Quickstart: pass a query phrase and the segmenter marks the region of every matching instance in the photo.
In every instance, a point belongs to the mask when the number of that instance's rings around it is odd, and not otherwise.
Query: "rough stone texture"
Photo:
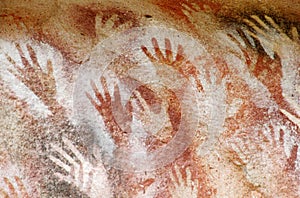
[[[300,1],[243,0],[237,1],[203,0],[143,0],[71,1],[1,0],[0,5],[0,149],[0,197],[153,197],[158,198],[181,197],[300,197],[300,75],[300,39],[298,34],[300,14]]]

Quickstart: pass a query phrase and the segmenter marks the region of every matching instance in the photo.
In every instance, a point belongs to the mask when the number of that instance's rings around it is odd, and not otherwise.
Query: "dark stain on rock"
[[[102,22],[103,24],[107,22],[106,21],[110,19],[113,15],[117,15],[118,16],[118,20],[115,21],[113,28],[116,28],[123,24],[128,23],[126,22],[131,22],[131,26],[133,27],[137,27],[139,24],[139,17],[131,11],[118,9],[119,8],[109,8],[107,9],[102,11],[103,15]]]
[[[88,36],[92,38],[95,38],[96,36],[95,23],[96,25],[95,18],[97,14],[96,10],[76,5],[72,8],[74,15],[72,17],[73,21],[74,19],[74,24],[76,28],[77,28],[81,35]]]

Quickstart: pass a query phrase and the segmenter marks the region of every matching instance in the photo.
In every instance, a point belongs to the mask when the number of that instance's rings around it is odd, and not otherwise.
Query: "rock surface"
[[[174,197],[300,197],[300,40],[299,35],[300,1],[266,1],[178,0],[143,0],[71,1],[49,0],[41,1],[1,0],[0,5],[0,127],[0,197],[129,197],[163,198]]]

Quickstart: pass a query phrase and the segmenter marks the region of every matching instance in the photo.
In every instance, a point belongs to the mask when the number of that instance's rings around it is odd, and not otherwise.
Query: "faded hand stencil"
[[[59,179],[69,183],[76,186],[81,191],[86,194],[90,197],[98,197],[100,194],[104,197],[111,197],[110,187],[107,180],[107,176],[106,171],[102,164],[101,159],[97,159],[95,166],[89,162],[82,155],[74,146],[69,140],[63,137],[63,142],[67,145],[68,149],[72,151],[72,154],[76,156],[77,159],[72,158],[68,153],[58,146],[53,144],[51,145],[53,150],[58,153],[67,160],[68,164],[63,162],[59,159],[51,155],[49,156],[50,160],[67,172],[67,175],[64,175],[58,172],[54,175]],[[79,160],[79,164],[75,160]],[[71,166],[67,165],[71,163]]]
[[[183,86],[189,87],[190,81],[187,71],[195,73],[193,80],[197,74],[196,67],[191,64],[190,68],[182,68],[181,64],[187,62],[182,51],[182,46],[178,45],[179,49],[174,61],[172,59],[173,53],[171,50],[171,44],[169,39],[165,39],[167,56],[164,57],[156,39],[150,37],[153,31],[157,32],[162,30],[155,28],[150,28],[146,29],[133,29],[132,33],[126,33],[126,35],[106,40],[103,44],[108,43],[112,46],[116,46],[113,56],[105,62],[100,62],[103,66],[91,65],[94,58],[98,59],[99,55],[111,49],[97,49],[91,58],[91,62],[87,62],[92,71],[85,72],[87,67],[83,66],[81,73],[86,73],[78,81],[76,89],[78,94],[74,96],[76,103],[79,103],[78,107],[83,107],[87,110],[77,110],[79,120],[92,119],[91,123],[95,123],[98,114],[89,117],[96,110],[102,118],[105,130],[110,133],[117,150],[107,152],[113,152],[116,156],[123,152],[124,161],[115,161],[121,157],[114,157],[112,163],[116,163],[117,169],[126,169],[126,165],[130,162],[134,165],[133,169],[139,170],[156,169],[156,166],[160,166],[166,161],[174,160],[188,145],[192,138],[197,126],[197,108],[192,108],[188,107],[190,102],[195,95],[196,90],[183,90]],[[94,93],[95,100],[88,90],[84,95],[78,92],[87,87],[84,83],[92,79],[99,79],[104,94],[102,94],[93,80],[90,85]],[[141,47],[128,52],[130,46],[126,46],[128,40],[137,34],[146,34],[134,44]],[[144,43],[150,40],[152,42],[156,58],[149,51],[150,47],[145,47]],[[108,63],[102,77],[94,76],[100,72],[98,68],[102,68]],[[168,152],[173,148],[173,154],[166,158],[164,152]],[[169,37],[173,34],[180,34],[173,31],[165,30],[165,32],[169,31]],[[102,129],[100,125],[99,128],[95,129],[97,134]],[[198,88],[202,88],[199,80],[197,80]],[[111,80],[110,84],[114,84],[110,89],[108,80]],[[145,55],[150,61],[145,62]],[[162,118],[157,120],[151,120],[158,117]],[[134,152],[132,156],[128,155],[130,152]],[[133,157],[127,160],[125,156]],[[123,38],[122,43],[117,39]],[[178,137],[173,141],[172,140],[174,136]],[[175,144],[178,150],[174,151]],[[157,121],[163,121],[158,125]],[[133,163],[139,163],[138,167]],[[119,67],[124,63],[124,67]],[[93,72],[92,67],[96,67]],[[171,70],[174,66],[176,70]],[[102,141],[101,145],[106,145]],[[141,42],[140,46],[137,42]],[[95,107],[88,110],[91,107]]]
[[[289,16],[284,19],[276,16],[272,10],[250,10],[244,15],[238,13],[240,8],[230,2],[214,1],[141,1],[138,5],[132,1],[113,3],[61,2],[53,15],[37,10],[47,10],[47,2],[38,8],[20,7],[18,12],[13,12],[10,3],[6,3],[7,9],[0,10],[0,21],[3,25],[0,42],[0,94],[1,112],[0,153],[0,197],[153,197],[157,198],[176,197],[300,197],[299,98],[299,60],[300,47],[297,22],[287,23]],[[30,12],[29,17],[21,17]]]

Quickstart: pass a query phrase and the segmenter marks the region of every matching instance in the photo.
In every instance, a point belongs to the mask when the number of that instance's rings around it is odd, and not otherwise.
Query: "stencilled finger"
[[[262,40],[261,39],[258,35],[247,29],[245,31],[246,35],[247,34],[251,37],[258,41]]]
[[[99,91],[94,81],[92,80],[91,79],[90,84],[91,86],[97,99],[102,103],[104,103],[105,102],[103,97]]]
[[[228,33],[227,36],[234,44],[239,45],[237,46],[242,49],[246,46],[244,45],[236,38],[239,37],[235,34],[239,34],[235,32],[233,33]]]
[[[191,13],[195,11],[191,8],[192,7],[188,5],[184,3],[183,2],[182,6],[184,9],[183,10],[184,14],[188,15],[187,14],[190,16],[190,12]]]
[[[82,164],[85,160],[85,158],[83,156],[78,150],[72,143],[70,140],[65,137],[62,137],[63,142],[64,142],[67,146],[75,155],[77,157]]]
[[[277,137],[278,137],[275,131],[273,126],[272,126],[270,123],[268,127],[270,131],[271,141],[274,147],[275,147],[279,146],[277,141]]]
[[[31,66],[29,62],[26,58],[23,51],[18,43],[15,44],[15,45],[21,58],[22,63],[25,69],[26,68],[30,68]]]
[[[21,67],[17,65],[18,64],[14,61],[16,60],[13,60],[6,52],[5,54],[6,58],[14,67],[15,68],[21,73],[23,73],[23,71]]]
[[[269,143],[269,142],[266,136],[264,136],[266,135],[261,132],[263,131],[256,131],[255,135],[257,139],[261,141],[263,143],[261,144],[255,145],[257,146],[253,148],[253,150],[256,149],[260,151],[260,150],[264,150],[271,146]]]
[[[238,43],[240,43],[241,46],[240,47],[245,49],[243,50],[246,50],[250,48],[256,48],[258,43],[257,44],[253,38],[249,35],[249,33],[248,35],[246,30],[248,30],[248,29],[243,27],[241,28],[236,29],[236,34],[234,34],[234,36]]]
[[[211,71],[211,81],[215,84],[217,85],[215,86],[216,88],[223,83],[224,83],[224,79],[220,70],[221,69],[215,68],[214,67]]]
[[[132,21],[128,21],[120,25],[116,28],[116,32],[121,32],[127,30],[133,26],[134,25]]]
[[[195,3],[190,3],[191,10],[192,9],[195,11],[200,11],[200,7]]]
[[[132,107],[130,99],[125,105],[125,107],[123,106],[122,101],[118,84],[116,83],[114,86],[114,94],[113,105],[114,115],[116,120],[120,121],[120,124],[122,124],[122,126],[128,126],[132,120]]]
[[[134,93],[134,97],[135,96],[139,107],[141,107],[141,111],[143,111],[145,115],[149,115],[148,116],[151,114],[151,110],[150,110],[149,106],[146,101],[141,95],[140,92],[139,92],[135,90],[133,93]]]
[[[91,191],[94,180],[95,171],[92,169],[87,176],[88,176],[86,181],[85,184],[84,188],[88,195]]]
[[[234,50],[230,50],[230,53],[234,54],[236,57],[243,61],[245,61],[246,64],[249,65],[253,62],[252,61],[249,55],[249,48],[251,47],[255,47],[255,45],[253,41],[249,41],[250,36],[247,37],[245,31],[240,29],[238,29],[236,34],[227,34],[228,38],[238,47],[240,51],[237,52],[234,48]],[[239,52],[241,51],[242,53]]]
[[[174,175],[173,170],[171,170],[169,175],[172,182],[176,189],[177,187],[178,189],[179,185],[177,178],[176,179],[177,175],[175,178],[175,173]]]
[[[132,120],[132,118],[133,106],[131,101],[128,101],[126,105],[125,106],[126,110]]]
[[[111,101],[111,97],[109,91],[108,92],[109,89],[108,88],[106,79],[102,76],[101,76],[100,80],[103,88],[106,101],[106,102],[110,102]]]
[[[200,73],[200,80],[202,85],[204,85],[204,89],[206,87],[210,87],[211,83],[212,85],[211,72],[208,70],[210,69],[204,68],[203,67],[203,72]]]
[[[48,76],[52,76],[53,74],[53,68],[52,61],[48,60],[47,61],[47,72]]]
[[[184,62],[185,56],[183,47],[180,43],[177,48],[176,62],[177,62],[181,64],[182,64],[183,60]]]
[[[243,20],[246,24],[254,29],[258,34],[262,35],[267,38],[268,38],[268,34],[263,30],[260,28],[253,22],[247,19],[243,19]],[[251,31],[248,30],[247,32],[250,34]],[[262,24],[263,22],[264,24],[264,22],[260,20]],[[252,32],[251,37],[253,33],[254,32]]]
[[[121,101],[121,99],[119,87],[117,83],[114,85],[114,103],[118,106],[116,107],[121,107],[122,106]]]
[[[11,197],[17,198],[18,196],[17,192],[16,192],[15,188],[11,182],[10,182],[8,178],[4,177],[4,181],[8,188],[10,193]]]
[[[280,28],[278,24],[276,24],[274,20],[270,17],[266,15],[264,16],[267,21],[269,22],[272,27],[276,29],[279,33],[284,34],[284,33],[281,28]]]
[[[180,171],[180,170],[179,166],[175,165],[174,169],[178,180],[178,184],[181,185],[185,183],[184,180],[184,179]]]
[[[158,59],[158,60],[165,61],[165,58],[162,52],[161,51],[160,46],[159,48],[158,42],[156,38],[152,38],[151,40],[154,48],[155,54]]]
[[[76,167],[75,166],[77,165],[73,165],[72,167],[71,165],[71,169],[69,175],[72,180],[72,184],[75,184],[77,186],[78,181],[76,179],[76,175],[75,170],[76,172]]]
[[[33,64],[32,65],[34,69],[36,69],[41,72],[42,70],[42,69],[39,63],[38,62],[36,54],[32,47],[28,44],[26,46],[28,51]]]
[[[168,115],[167,110],[168,112],[168,107],[169,107],[167,102],[166,100],[162,100],[161,109],[159,113],[157,114],[155,114],[155,118],[152,120],[162,120],[166,119],[166,118]]]
[[[95,27],[97,38],[99,39],[103,37],[106,37],[106,34],[102,31],[104,30],[103,25],[103,13],[98,13],[95,18]]]
[[[1,188],[0,189],[0,196],[4,198],[9,198],[9,196],[7,192],[5,192],[5,190]]]
[[[300,166],[299,168],[299,159],[300,161],[299,156],[300,158],[299,153],[300,149],[299,151],[300,146],[299,148],[299,143],[294,142],[292,148],[290,150],[290,154],[291,155],[287,156],[286,164],[286,168],[289,170],[294,170],[292,171],[299,170]]]
[[[173,54],[170,40],[166,38],[165,41],[165,45],[166,49],[165,51],[166,55],[166,59],[167,59],[170,65],[173,61]]]
[[[151,62],[157,62],[157,59],[153,56],[151,52],[149,52],[148,48],[143,45],[142,44],[141,48],[145,55],[149,58]]]
[[[65,175],[58,172],[54,173],[54,176],[60,181],[66,182],[70,184],[73,184],[74,182],[73,178],[69,175]]]
[[[79,187],[80,188],[82,184],[80,180],[80,164],[76,164],[78,163],[74,164],[71,168],[70,175],[73,179],[75,186]]]
[[[63,169],[67,172],[70,173],[71,171],[71,167],[68,165],[64,163],[59,159],[51,155],[49,157],[50,160]]]
[[[7,59],[13,66],[17,71],[15,71],[9,68],[7,70],[12,74],[19,80],[24,83],[27,81],[23,78],[26,77],[26,73],[25,73],[24,69],[17,65],[15,61],[9,56],[6,53],[6,57]]]
[[[192,181],[193,186],[193,190],[197,192],[198,191],[199,181],[198,179]]]
[[[96,164],[100,163],[102,165],[101,161],[102,163],[101,156],[101,148],[97,145],[96,144],[94,145],[93,146],[92,152],[93,150],[92,156],[95,161],[95,163],[98,163]]]
[[[258,45],[257,40],[253,39],[255,38],[251,36],[252,35],[247,34],[247,28],[243,28],[245,27],[241,28],[240,35],[245,43],[246,43],[246,46],[250,46],[254,48],[258,47]]]
[[[271,145],[275,147],[277,146],[277,142],[276,137],[277,135],[274,129],[274,128],[270,122],[268,125],[267,123],[265,130],[267,132],[266,136],[267,134],[267,138]]]
[[[17,176],[14,177],[19,189],[19,193],[20,191],[21,193],[22,198],[28,198],[29,196],[24,184],[23,183],[21,179]]]
[[[84,185],[84,170],[82,162],[81,164],[80,162],[79,167],[78,179],[79,185],[81,185],[83,189]]]
[[[300,119],[295,116],[287,111],[283,109],[280,109],[281,113],[282,113],[286,116],[294,123],[300,127]]]
[[[143,105],[141,103],[138,99],[136,95],[135,94],[135,90],[133,93],[133,97],[131,98],[133,98],[132,102],[133,110],[135,113],[140,113],[144,111]]]
[[[106,30],[112,30],[115,25],[115,23],[118,19],[118,15],[117,14],[113,14],[106,22],[107,23],[103,24],[103,28],[104,26]]]
[[[81,169],[79,174],[83,174],[80,177],[81,182],[81,186],[82,190],[86,192],[89,184],[90,176],[89,177],[90,171],[91,173],[93,168],[92,165],[89,163],[84,163],[84,165],[83,163],[81,167],[80,165],[80,169]]]
[[[236,38],[235,36],[236,42],[237,44],[238,42],[240,46],[238,47],[246,49],[250,48],[254,48],[256,47],[255,42],[252,38],[251,36],[247,35],[245,30],[244,28],[240,28],[236,30],[237,34]]]
[[[251,15],[250,17],[253,19],[260,25],[265,29],[268,30],[270,30],[269,26],[264,23],[257,15]]]
[[[267,127],[265,126],[262,130],[257,132],[257,136],[261,138],[262,140],[262,142],[268,142],[271,146],[273,143],[271,133],[269,127]]]
[[[241,148],[235,143],[233,143],[232,142],[231,147],[234,151],[239,157],[241,161],[242,159],[242,163],[245,164],[248,162],[246,155],[242,152]]]
[[[189,167],[187,167],[186,170],[186,185],[188,186],[192,186],[192,176],[191,171]]]
[[[300,41],[299,38],[299,34],[297,29],[298,28],[293,26],[291,29],[292,39],[297,42],[299,42]]]
[[[55,144],[51,144],[53,143],[49,144],[51,145],[51,147],[54,151],[58,153],[67,160],[70,164],[74,164],[76,163],[75,160],[60,147]]]
[[[96,102],[91,95],[87,92],[85,92],[85,94],[88,99],[94,107],[98,110],[98,109],[100,105],[97,103]]]

